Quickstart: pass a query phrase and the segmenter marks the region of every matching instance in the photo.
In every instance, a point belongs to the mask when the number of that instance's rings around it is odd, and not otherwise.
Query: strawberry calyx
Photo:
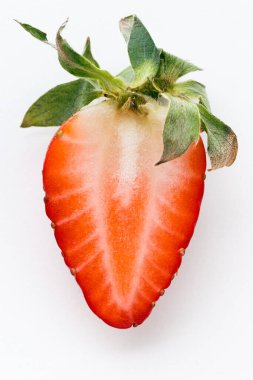
[[[208,145],[207,149],[213,170],[233,163],[237,155],[238,145],[236,136],[232,129],[217,118],[211,113],[208,99],[204,85],[196,81],[190,80],[183,82],[178,80],[184,75],[201,69],[193,64],[157,48],[151,36],[137,16],[132,15],[120,20],[120,29],[127,44],[128,53],[131,65],[115,76],[100,68],[92,53],[90,39],[87,39],[83,53],[77,53],[61,35],[68,20],[61,25],[57,33],[55,45],[48,41],[46,33],[28,24],[17,22],[34,37],[56,49],[61,66],[67,71],[80,79],[54,87],[38,99],[28,110],[23,119],[21,127],[40,126],[58,126],[93,100],[99,98],[113,100],[122,109],[146,114],[145,104],[151,101],[159,102],[162,98],[167,105],[168,111],[164,127],[163,136],[164,148],[161,158],[157,165],[174,159],[183,154],[193,142],[197,142],[202,131],[206,132]]]

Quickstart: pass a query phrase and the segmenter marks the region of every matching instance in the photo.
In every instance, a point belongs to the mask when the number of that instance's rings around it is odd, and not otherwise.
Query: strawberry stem
[[[208,151],[213,169],[231,165],[236,158],[238,145],[237,139],[232,129],[210,113],[210,106],[204,85],[192,80],[177,82],[184,75],[201,69],[193,64],[157,48],[151,36],[137,16],[132,15],[120,20],[120,29],[127,44],[128,52],[131,65],[116,76],[101,68],[91,53],[90,38],[87,39],[83,55],[76,52],[61,35],[68,21],[67,19],[59,28],[56,38],[56,46],[48,41],[46,33],[30,25],[16,21],[32,36],[57,50],[59,62],[64,69],[80,79],[56,87],[49,91],[35,102],[27,112],[21,127],[38,126],[59,125],[80,109],[95,99],[103,96],[116,102],[121,109],[145,113],[145,103],[156,100],[160,104],[160,99],[165,99],[168,110],[163,133],[164,151],[157,165],[176,158],[186,151],[191,143],[198,140],[199,134],[203,131],[207,133],[208,139]]]

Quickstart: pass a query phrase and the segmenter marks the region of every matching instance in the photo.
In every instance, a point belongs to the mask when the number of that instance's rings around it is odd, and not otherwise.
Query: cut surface
[[[66,264],[72,269],[89,305],[94,312],[107,323],[115,327],[125,328],[142,323],[152,309],[154,303],[169,285],[181,262],[182,253],[179,249],[188,247],[197,219],[204,188],[204,175],[206,166],[205,152],[201,138],[196,144],[192,144],[186,153],[177,159],[155,167],[163,149],[162,132],[167,109],[156,105],[151,105],[147,116],[119,110],[107,101],[81,111],[65,123],[53,139],[49,147],[44,165],[43,178],[46,195],[46,213],[55,225],[55,237],[63,253]]]

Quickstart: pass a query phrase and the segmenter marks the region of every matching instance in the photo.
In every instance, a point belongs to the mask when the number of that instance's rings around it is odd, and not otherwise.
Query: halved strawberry
[[[202,129],[208,134],[208,150],[213,168],[229,165],[234,161],[237,149],[237,138],[231,129],[211,114],[204,86],[194,81],[176,82],[181,76],[199,68],[157,48],[144,26],[135,15],[121,20],[121,30],[127,42],[131,66],[115,77],[100,68],[91,53],[88,39],[83,56],[75,52],[61,36],[62,26],[57,35],[56,45],[61,65],[72,74],[89,80],[81,79],[56,87],[40,98],[28,111],[21,126],[64,124],[56,133],[48,149],[43,170],[46,212],[55,230],[55,236],[66,263],[79,284],[90,307],[100,318],[113,327],[126,328],[139,325],[149,315],[156,301],[170,284],[181,263],[182,257],[191,239],[198,216],[204,189],[204,179],[206,167],[206,154],[200,134]],[[46,34],[26,24],[20,24],[36,37],[48,43]],[[110,98],[96,105],[80,109],[99,96]]]
[[[189,148],[184,155],[164,165],[154,166],[159,157],[162,147],[161,136],[167,107],[150,107],[146,116],[118,110],[115,105],[105,102],[79,112],[62,126],[50,144],[46,157],[43,173],[44,187],[46,194],[46,210],[55,227],[55,237],[63,253],[66,264],[70,267],[83,291],[86,299],[92,310],[105,321],[112,326],[125,328],[142,322],[150,312],[154,301],[158,299],[163,289],[168,287],[181,262],[182,250],[187,247],[195,226],[204,189],[205,152],[201,138]]]

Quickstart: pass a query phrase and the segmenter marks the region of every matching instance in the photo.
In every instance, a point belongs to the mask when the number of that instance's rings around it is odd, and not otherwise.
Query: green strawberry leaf
[[[67,23],[68,20],[59,28],[56,39],[56,43],[58,54],[59,61],[62,67],[67,71],[73,75],[80,77],[88,78],[98,80],[102,88],[108,93],[113,94],[118,93],[126,87],[123,82],[118,78],[113,77],[110,73],[97,67],[85,57],[79,54],[71,48],[67,41],[61,37],[61,33]]]
[[[183,99],[178,98],[174,97],[170,97],[169,100],[170,101],[169,110],[166,119],[163,134],[164,150],[161,158],[156,165],[172,160],[178,157],[184,153],[188,148],[191,143],[198,140],[199,135],[200,131],[200,117],[198,109],[196,105]]]
[[[137,16],[132,15],[125,18],[120,21],[120,30],[123,35],[128,46],[128,53],[131,64],[134,71],[135,76],[134,85],[139,86],[145,82],[148,78],[152,79],[156,74],[158,70],[159,66],[160,58],[160,52],[156,47],[149,33]]]
[[[94,58],[91,51],[91,47],[90,38],[88,37],[86,41],[86,42],[83,53],[82,55],[86,58],[97,67],[99,68],[99,64],[98,63]]]
[[[126,82],[124,83],[130,84],[134,79],[134,72],[132,67],[130,66],[129,66],[126,68],[117,75],[117,77],[124,80]]]
[[[50,90],[39,98],[28,110],[24,117],[21,127],[25,128],[33,126],[59,126],[70,117],[84,106],[88,104],[93,100],[103,95],[99,90],[90,83],[82,78],[78,80],[59,85]]]
[[[15,21],[19,24],[28,32],[34,37],[39,40],[44,42],[48,42],[47,38],[47,34],[36,28],[28,24],[19,22],[18,20],[13,20]]]
[[[176,83],[173,87],[173,94],[176,96],[185,96],[191,99],[198,99],[200,103],[204,105],[208,110],[210,110],[210,106],[204,85],[198,82],[193,80],[188,80],[190,81]]]
[[[231,128],[225,124],[220,120],[213,115],[202,105],[198,105],[199,112],[207,134],[208,142],[208,146],[207,150],[211,161],[212,169],[216,169],[221,168],[225,166],[231,166],[235,160],[237,155],[238,147],[238,143],[237,138],[235,134]]]
[[[155,83],[161,90],[165,92],[169,89],[171,85],[175,83],[177,79],[191,72],[197,71],[201,69],[191,63],[166,52],[161,49],[160,58],[160,64],[158,72],[155,79]]]

